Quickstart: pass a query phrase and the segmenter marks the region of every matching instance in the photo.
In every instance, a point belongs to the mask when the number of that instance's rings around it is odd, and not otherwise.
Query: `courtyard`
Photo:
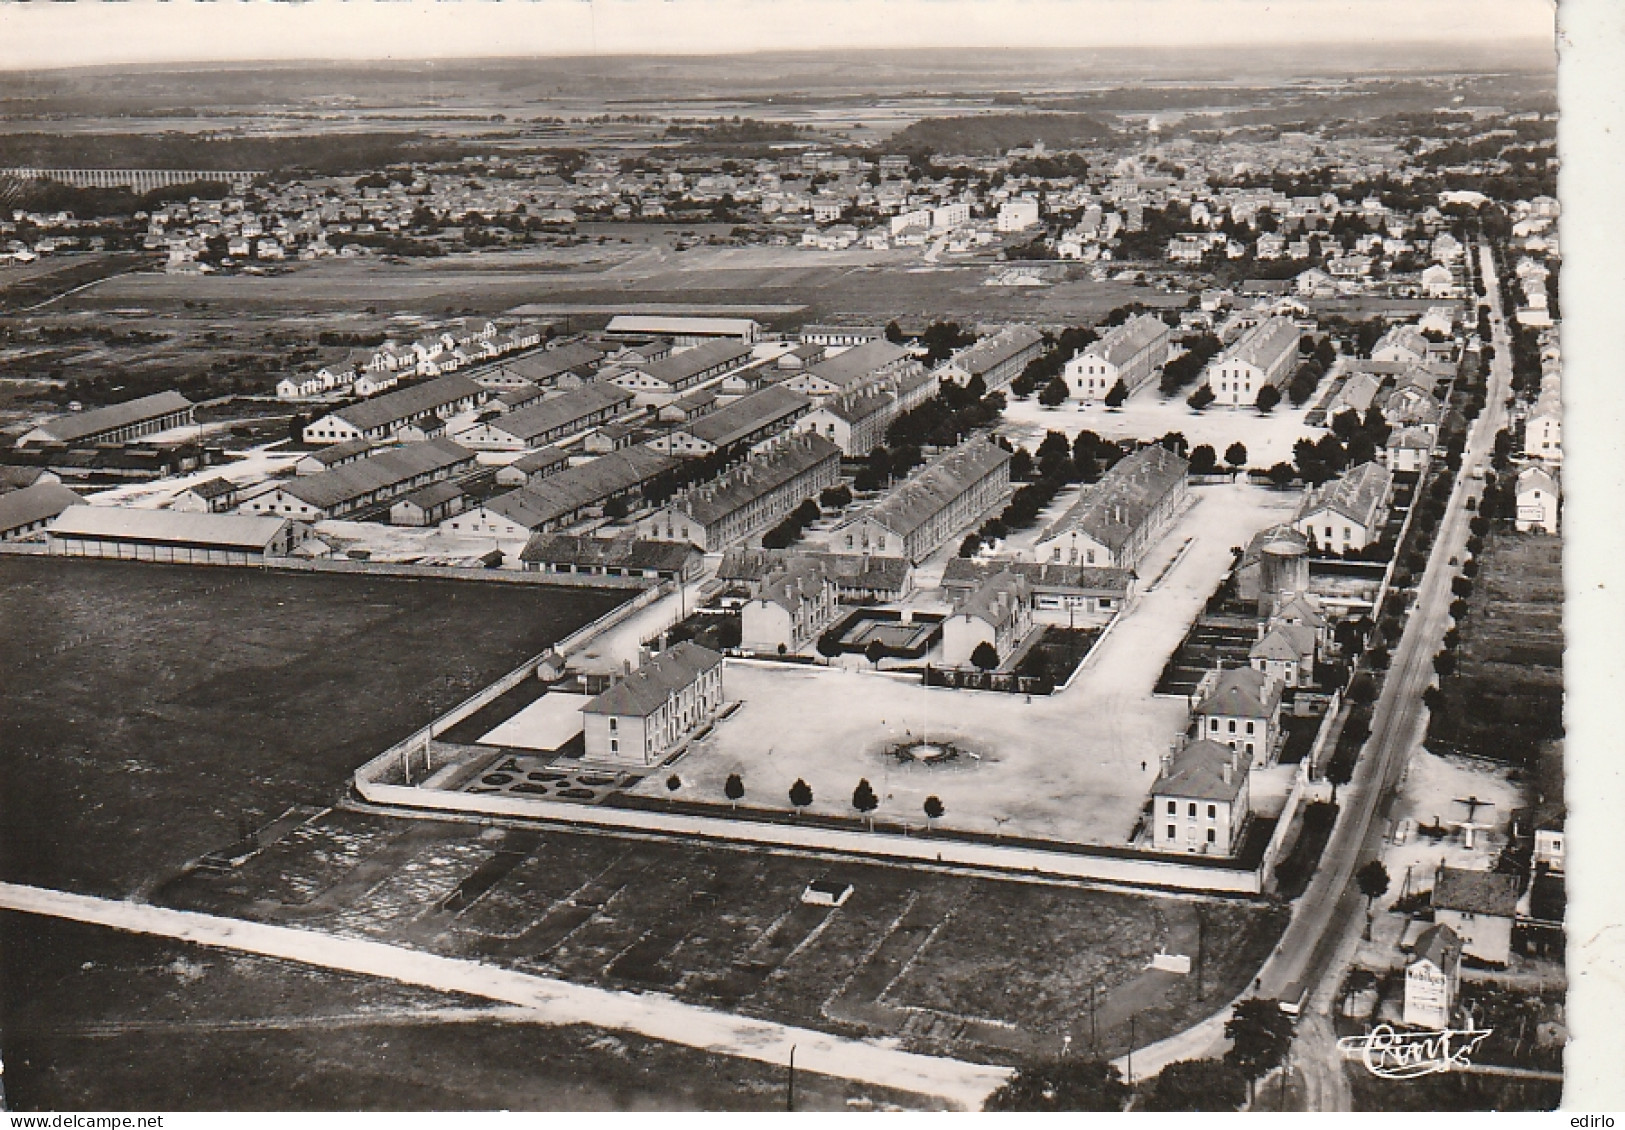
[[[725,780],[738,773],[746,789],[744,805],[789,811],[788,789],[799,778],[812,787],[811,813],[853,818],[852,795],[860,778],[868,778],[880,801],[874,818],[925,826],[924,800],[935,795],[945,806],[938,828],[1096,844],[1126,844],[1158,771],[1158,758],[1186,728],[1189,706],[1183,698],[1154,696],[1157,675],[1231,562],[1231,551],[1260,528],[1288,519],[1298,496],[1238,482],[1194,488],[1195,503],[1139,565],[1141,590],[1066,690],[1044,697],[922,687],[910,677],[817,666],[729,662],[724,679],[725,695],[742,705],[671,766],[681,782],[676,799],[725,805]],[[958,756],[927,763],[894,757],[892,747],[919,739],[952,743]],[[1253,787],[1264,805],[1284,792],[1286,770],[1265,770]],[[665,772],[646,779],[632,791],[643,796],[670,796]]]

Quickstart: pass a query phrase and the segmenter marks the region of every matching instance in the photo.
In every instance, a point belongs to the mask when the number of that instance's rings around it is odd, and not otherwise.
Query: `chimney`
[[[1233,761],[1233,757],[1227,757],[1224,761],[1221,768],[1221,774],[1223,782],[1227,785],[1232,784]]]
[[[633,672],[632,660],[628,659],[623,659],[623,675],[628,676]]]
[[[1161,754],[1159,760],[1160,770],[1163,775],[1167,775],[1171,768],[1172,753],[1169,751]]]

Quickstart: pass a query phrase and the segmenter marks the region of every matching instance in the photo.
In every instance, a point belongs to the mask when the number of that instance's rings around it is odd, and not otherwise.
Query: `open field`
[[[1517,764],[1532,760],[1540,743],[1562,736],[1563,592],[1561,539],[1551,535],[1499,534],[1487,539],[1465,621],[1459,625],[1458,672],[1441,680],[1445,705],[1430,720],[1428,743],[1437,750],[1455,749]]]
[[[1058,1051],[1062,1035],[1090,1038],[1079,986],[1102,986],[1096,1024],[1103,1049],[1126,1047],[1128,1016],[1136,1011],[1141,1042],[1177,1031],[1209,1013],[1247,984],[1284,923],[1282,913],[1260,904],[1120,893],[657,840],[386,818],[335,809],[262,851],[230,876],[193,873],[156,893],[171,905],[371,938],[614,989],[667,993],[685,1001],[849,1035],[895,1037],[907,1048],[985,1061]],[[1201,982],[1144,969],[1157,948],[1194,954],[1206,938]],[[851,884],[851,895],[838,909],[801,903],[806,884],[820,878]]]
[[[264,823],[295,803],[323,805],[338,796],[355,765],[623,599],[622,593],[349,576],[285,575],[245,569],[0,557],[0,617],[8,637],[0,666],[0,874],[9,880],[121,896],[133,893],[190,859],[234,840],[240,818]]]
[[[592,1028],[539,1026],[486,1002],[273,960],[233,954],[52,919],[0,913],[0,946],[9,958],[0,976],[0,1030],[5,1034],[7,1099],[12,1110],[113,1109],[232,1110],[750,1110],[783,1109],[784,1071],[774,1067]],[[798,1071],[797,1109],[842,1110],[850,1097],[928,1109],[931,1100]]]
[[[1063,323],[1089,323],[1128,301],[1176,304],[1183,298],[1126,284],[1078,279],[1040,288],[983,287],[992,259],[924,266],[918,250],[824,252],[796,247],[696,247],[679,253],[664,243],[632,243],[608,236],[603,244],[451,256],[431,261],[332,260],[293,264],[279,276],[177,276],[149,273],[114,278],[61,300],[52,308],[73,311],[137,308],[154,313],[174,312],[188,302],[259,315],[359,309],[406,309],[425,314],[497,313],[518,306],[556,302],[618,308],[643,303],[806,307],[795,323],[835,317],[955,319],[969,323],[1008,318]]]
[[[723,693],[743,705],[674,764],[683,784],[679,799],[722,804],[726,777],[741,774],[749,804],[788,811],[787,789],[799,777],[812,787],[814,813],[852,817],[851,796],[860,777],[868,777],[881,801],[876,818],[924,823],[922,804],[932,794],[946,804],[942,827],[1090,843],[1126,844],[1158,769],[1158,757],[1187,726],[1187,701],[1152,695],[1157,675],[1231,562],[1231,547],[1244,544],[1255,531],[1289,516],[1298,496],[1239,483],[1195,488],[1196,502],[1138,567],[1144,590],[1190,539],[1190,547],[1154,589],[1141,592],[1066,691],[1044,697],[930,688],[871,673],[828,668],[728,664]],[[886,752],[891,745],[922,736],[952,742],[978,756],[932,766],[899,763]],[[666,796],[665,773],[656,773],[633,792]]]

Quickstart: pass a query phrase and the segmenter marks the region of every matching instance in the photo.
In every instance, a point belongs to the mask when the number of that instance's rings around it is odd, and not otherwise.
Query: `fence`
[[[1227,868],[1167,860],[1056,851],[982,843],[932,836],[889,835],[790,823],[764,823],[724,818],[596,806],[534,798],[446,792],[384,783],[357,773],[356,791],[370,803],[423,810],[471,813],[489,817],[543,820],[581,827],[673,835],[693,839],[841,853],[872,858],[928,862],[1010,873],[1035,874],[1182,890],[1241,895],[1259,894],[1261,871]]]

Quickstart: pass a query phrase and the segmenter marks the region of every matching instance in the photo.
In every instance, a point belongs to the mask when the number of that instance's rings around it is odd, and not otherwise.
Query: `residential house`
[[[1448,925],[1436,923],[1422,932],[1416,939],[1410,959],[1405,968],[1403,1024],[1430,1031],[1441,1031],[1451,1026],[1460,987],[1460,972],[1463,942]]]
[[[176,494],[169,505],[169,509],[186,512],[220,513],[233,509],[237,504],[239,489],[237,485],[221,477],[215,477],[187,488]]]
[[[1537,531],[1554,535],[1560,532],[1561,493],[1557,475],[1539,466],[1530,466],[1521,471],[1516,478],[1516,528],[1521,532]]]
[[[1323,552],[1346,552],[1362,550],[1380,540],[1384,530],[1393,481],[1392,471],[1376,462],[1366,462],[1345,472],[1336,479],[1307,491],[1293,521],[1293,526]]]
[[[1317,656],[1317,635],[1313,627],[1276,620],[1262,624],[1260,637],[1249,651],[1249,665],[1287,688],[1307,687],[1313,684],[1315,663]]]
[[[1279,712],[1283,686],[1269,675],[1250,666],[1211,671],[1197,688],[1198,705],[1195,710],[1198,737],[1227,746],[1246,755],[1254,768],[1262,768],[1274,758],[1279,733]]]
[[[1509,963],[1512,932],[1520,889],[1519,875],[1491,871],[1454,868],[1441,865],[1437,870],[1431,900],[1435,923],[1449,927],[1461,941],[1463,955],[1487,964],[1503,966]]]
[[[1233,855],[1243,839],[1250,811],[1249,780],[1249,758],[1224,744],[1199,739],[1162,758],[1159,774],[1151,788],[1152,805],[1149,826],[1152,848],[1162,851],[1201,854]]]

